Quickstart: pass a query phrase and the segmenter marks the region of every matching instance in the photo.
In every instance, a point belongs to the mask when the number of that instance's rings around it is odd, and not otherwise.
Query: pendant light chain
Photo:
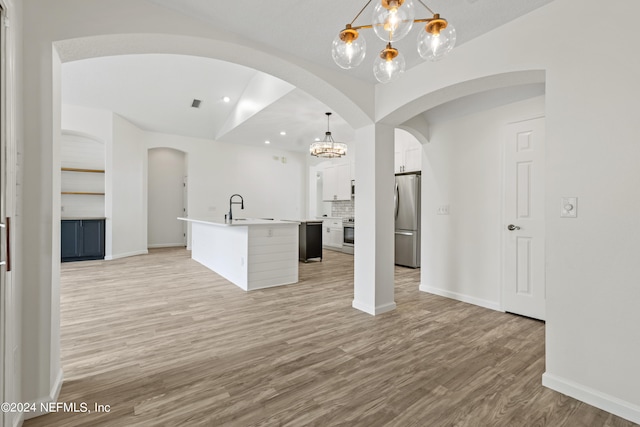
[[[435,12],[425,4],[422,0],[418,0],[420,4],[421,4],[433,15],[435,15]]]
[[[366,8],[368,7],[372,0],[369,0],[365,5],[355,17],[351,22],[349,25],[353,25],[353,24]]]

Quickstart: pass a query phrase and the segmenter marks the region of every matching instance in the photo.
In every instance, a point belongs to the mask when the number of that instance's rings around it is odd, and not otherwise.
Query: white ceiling
[[[317,138],[323,138],[327,125],[325,112],[330,111],[327,106],[302,91],[291,86],[291,91],[262,109],[232,129],[221,134],[224,127],[244,105],[260,103],[244,92],[253,78],[260,74],[264,78],[277,80],[258,71],[241,66],[207,58],[180,55],[150,54],[104,57],[65,63],[62,67],[62,103],[112,111],[145,130],[263,147],[268,139],[270,147],[294,151],[308,151],[309,144]],[[333,114],[330,125],[335,140],[348,143],[353,140],[354,131],[343,119]],[[200,108],[191,108],[193,99],[202,100]],[[225,95],[231,98],[229,104],[221,100]]]
[[[175,10],[209,24],[217,29],[239,34],[244,38],[263,45],[283,51],[327,67],[337,68],[331,56],[331,45],[336,35],[353,19],[366,3],[366,0],[353,1],[335,0],[280,0],[272,1],[238,0],[229,1],[215,0],[148,0],[153,3]],[[422,0],[426,5],[446,19],[456,28],[458,46],[466,42],[552,1],[548,0]],[[343,71],[357,78],[376,83],[372,73],[373,59],[384,47],[385,43],[370,30],[363,30],[359,33],[366,38],[368,50],[364,61],[358,68]],[[393,44],[404,54],[408,69],[422,62],[416,50],[417,26],[403,39]],[[353,25],[370,24],[373,10],[379,0],[373,0]],[[432,16],[417,0],[413,0],[417,18],[427,18]]]
[[[175,55],[149,54],[106,57],[64,63],[62,71],[62,103],[111,110],[145,130],[244,144],[264,146],[268,139],[271,147],[305,152],[315,137],[324,137],[328,107],[302,91],[259,71],[213,59]],[[355,15],[366,2],[335,0],[314,1],[280,0],[276,2],[200,0],[148,0],[193,17],[217,28],[238,34],[254,43],[286,52],[327,67],[338,68],[331,59],[330,48],[333,38]],[[545,4],[552,0],[469,0],[459,1],[433,0],[426,3],[454,24],[458,34],[458,45]],[[342,70],[351,76],[371,83],[375,82],[371,69],[372,59],[383,44],[370,30],[363,30],[369,47],[365,61],[357,70]],[[406,38],[395,44],[404,54],[409,69],[422,61],[415,51],[415,28]],[[334,139],[347,143],[353,140],[354,130],[335,113],[330,120]],[[263,97],[250,88],[256,78],[281,88],[278,96]],[[486,98],[479,96],[467,100],[466,109],[488,102],[494,104],[514,97],[494,95]],[[459,110],[455,105],[444,105],[440,111],[424,112],[428,120],[441,120]],[[255,105],[255,111],[238,121],[239,108],[247,104]],[[375,0],[354,24],[369,23]],[[201,99],[200,109],[191,108],[192,99]],[[416,4],[419,16],[428,17],[428,13]],[[223,103],[222,96],[230,96],[231,102]],[[530,90],[517,95],[537,92]]]

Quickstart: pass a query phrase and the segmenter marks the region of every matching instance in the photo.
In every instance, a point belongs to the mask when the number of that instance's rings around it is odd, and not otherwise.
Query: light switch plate
[[[561,212],[560,216],[564,218],[577,218],[577,197],[561,197]]]

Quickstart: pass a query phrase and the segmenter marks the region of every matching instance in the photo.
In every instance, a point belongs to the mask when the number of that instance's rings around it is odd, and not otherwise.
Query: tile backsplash
[[[349,218],[354,217],[354,199],[347,201],[336,201],[332,202],[331,212],[331,216],[336,217],[345,218]]]

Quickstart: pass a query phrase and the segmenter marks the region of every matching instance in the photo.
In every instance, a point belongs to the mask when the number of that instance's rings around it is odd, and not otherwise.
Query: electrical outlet
[[[273,235],[273,229],[268,229],[267,237],[268,235],[268,237],[272,237]]]
[[[449,205],[442,205],[438,207],[437,212],[438,215],[449,215]]]

